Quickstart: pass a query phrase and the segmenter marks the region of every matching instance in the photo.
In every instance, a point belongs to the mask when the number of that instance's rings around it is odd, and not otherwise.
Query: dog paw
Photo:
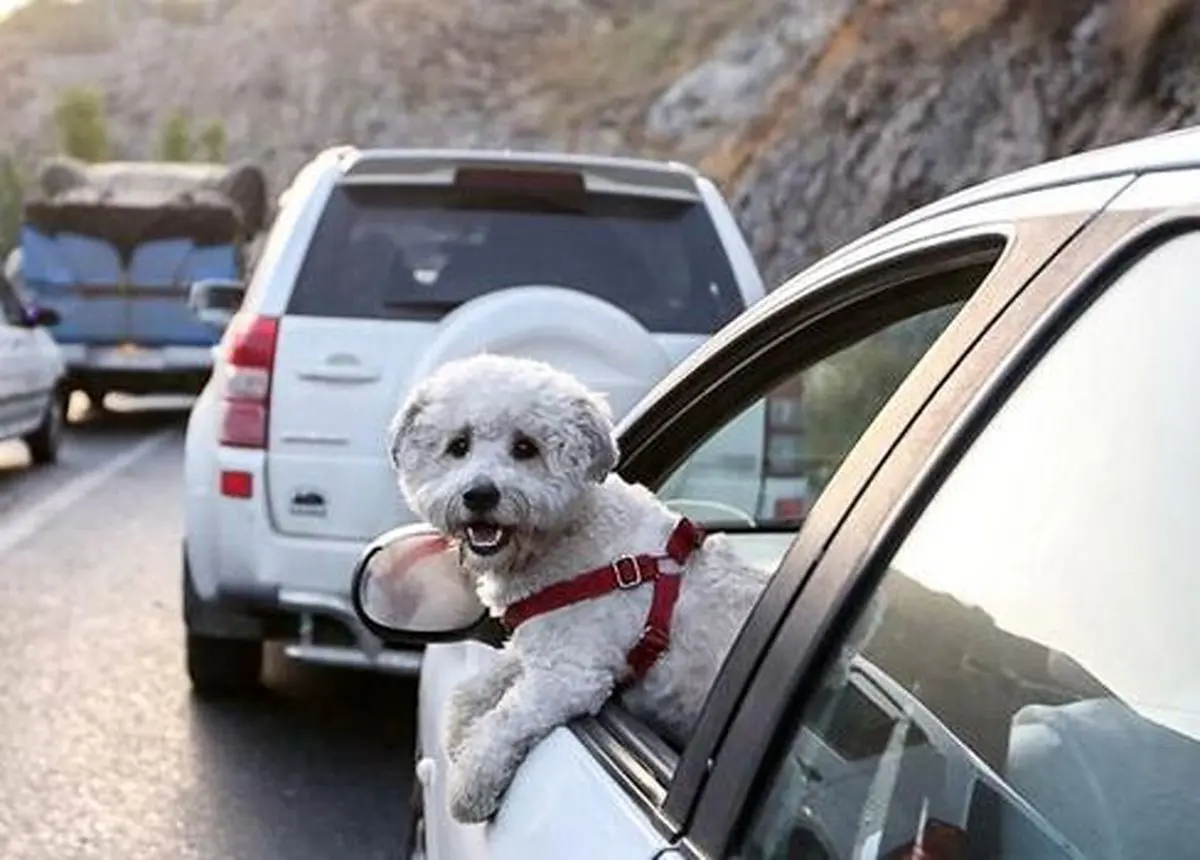
[[[452,817],[457,821],[464,824],[482,823],[491,819],[498,809],[501,791],[488,780],[479,778],[480,775],[457,766],[452,769],[448,785],[448,804]]]
[[[443,733],[443,745],[450,762],[456,762],[459,758],[468,738],[469,724],[456,713],[448,720]]]

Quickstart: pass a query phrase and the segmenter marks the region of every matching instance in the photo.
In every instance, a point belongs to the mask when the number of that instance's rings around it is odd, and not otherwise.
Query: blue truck
[[[268,211],[266,178],[257,166],[139,162],[84,163],[60,158],[44,163],[38,177],[38,193],[25,202],[19,244],[20,283],[30,300],[57,311],[62,323],[54,331],[67,365],[67,389],[84,392],[96,408],[110,391],[137,394],[196,394],[203,388],[212,368],[212,349],[221,336],[221,328],[197,317],[187,302],[192,285],[207,280],[216,286],[244,280],[249,246],[266,225]]]

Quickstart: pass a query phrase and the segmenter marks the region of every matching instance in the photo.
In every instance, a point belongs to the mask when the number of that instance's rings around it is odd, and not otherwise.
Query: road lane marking
[[[8,522],[0,524],[0,556],[37,532],[52,519],[82,500],[119,473],[147,455],[167,441],[173,434],[169,431],[162,431],[135,445],[97,467],[73,479]]]

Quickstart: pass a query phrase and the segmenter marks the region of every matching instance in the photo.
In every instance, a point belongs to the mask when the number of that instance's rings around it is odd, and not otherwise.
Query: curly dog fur
[[[535,360],[481,355],[446,363],[416,385],[397,412],[390,429],[390,450],[403,493],[413,510],[460,544],[464,567],[474,576],[478,595],[493,615],[539,590],[627,554],[662,552],[678,517],[642,486],[628,484],[612,472],[618,458],[610,412],[602,399],[570,375]],[[577,717],[596,713],[622,681],[627,655],[645,626],[652,590],[651,585],[583,601],[529,620],[515,631],[494,669],[466,681],[453,693],[444,741],[452,764],[448,782],[450,812],[461,822],[478,822],[491,818],[525,754],[553,729]],[[688,560],[673,617],[669,648],[643,679],[621,693],[624,706],[678,744],[689,736],[722,660],[765,583],[765,574],[742,561],[722,535],[714,535]]]

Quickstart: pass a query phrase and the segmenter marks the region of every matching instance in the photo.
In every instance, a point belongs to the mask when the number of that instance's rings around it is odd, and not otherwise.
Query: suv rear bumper
[[[140,367],[133,358],[126,364],[113,359],[112,348],[73,343],[59,345],[67,368],[66,374],[69,387],[98,392],[120,391],[132,394],[179,394],[196,395],[202,390],[211,374],[213,362],[212,347],[160,345],[140,348],[140,353],[146,353],[154,360]]]
[[[288,535],[277,531],[268,511],[264,456],[261,451],[218,448],[215,465],[220,469],[248,474],[252,491],[248,499],[220,495],[215,474],[207,480],[187,480],[185,572],[194,590],[195,618],[215,635],[252,636],[282,643],[286,656],[307,663],[407,675],[419,673],[423,649],[385,646],[360,622],[351,605],[350,590],[352,571],[368,541]]]
[[[284,652],[289,658],[305,663],[414,676],[420,669],[422,652],[413,650],[399,650],[384,646],[358,619],[347,597],[330,593],[279,586],[248,589],[241,587],[218,587],[218,601],[223,605],[252,614],[257,612],[282,613],[299,618],[296,639],[284,642]],[[330,619],[341,625],[352,636],[352,644],[332,644],[318,641],[316,618]]]

